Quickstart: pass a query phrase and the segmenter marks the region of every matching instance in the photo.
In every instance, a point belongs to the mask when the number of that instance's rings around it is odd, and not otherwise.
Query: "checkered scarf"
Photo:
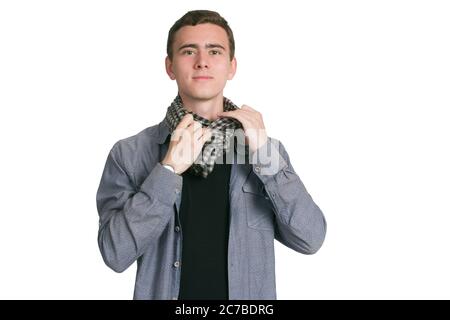
[[[226,117],[211,121],[185,109],[183,105],[181,97],[178,94],[177,96],[167,110],[165,121],[169,126],[171,134],[184,116],[189,113],[193,114],[193,119],[201,123],[203,127],[209,127],[212,131],[212,137],[204,145],[202,151],[188,170],[195,175],[199,175],[205,178],[212,172],[215,162],[218,157],[222,156],[223,152],[227,153],[229,151],[231,138],[234,134],[234,130],[242,127],[241,123],[235,119]],[[223,100],[223,108],[224,112],[238,109],[239,108],[228,99],[224,97]]]

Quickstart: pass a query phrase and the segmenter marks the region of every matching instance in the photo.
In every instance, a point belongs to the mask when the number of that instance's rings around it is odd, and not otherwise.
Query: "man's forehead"
[[[201,24],[194,26],[184,26],[178,30],[175,36],[174,42],[179,46],[184,44],[189,43],[195,44],[203,47],[208,44],[215,43],[220,44],[224,46],[228,46],[228,38],[225,30],[221,27],[210,23]]]

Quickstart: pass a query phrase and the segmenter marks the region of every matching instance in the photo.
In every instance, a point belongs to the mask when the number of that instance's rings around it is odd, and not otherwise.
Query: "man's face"
[[[202,100],[208,100],[222,93],[227,81],[232,79],[236,71],[236,61],[234,57],[230,62],[230,51],[227,34],[225,30],[219,26],[213,24],[207,23],[194,26],[185,26],[181,28],[176,32],[173,45],[173,59],[166,58],[166,70],[169,76],[172,80],[176,80],[179,92],[193,99]]]

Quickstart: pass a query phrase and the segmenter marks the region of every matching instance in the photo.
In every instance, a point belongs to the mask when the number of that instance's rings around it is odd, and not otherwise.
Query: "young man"
[[[216,12],[201,10],[188,12],[173,25],[168,34],[166,68],[169,77],[177,82],[178,94],[168,109],[163,121],[131,137],[118,141],[110,151],[97,194],[97,204],[100,220],[98,243],[105,263],[116,272],[122,272],[137,260],[137,271],[134,299],[276,299],[275,280],[274,239],[296,251],[306,254],[313,254],[321,247],[326,233],[326,223],[322,213],[309,194],[291,165],[288,155],[281,143],[267,136],[261,114],[249,106],[237,107],[222,94],[227,81],[232,79],[236,71],[233,33],[225,20]],[[244,133],[240,140],[237,132]]]

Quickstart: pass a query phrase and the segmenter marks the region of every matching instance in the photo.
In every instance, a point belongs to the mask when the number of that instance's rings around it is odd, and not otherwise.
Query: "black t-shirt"
[[[228,299],[228,262],[229,208],[229,185],[231,166],[223,161],[220,165],[216,163],[212,172],[205,178],[193,175],[187,171],[182,174],[183,178],[182,197],[180,208],[180,218],[182,234],[182,247],[181,278],[179,299]]]

